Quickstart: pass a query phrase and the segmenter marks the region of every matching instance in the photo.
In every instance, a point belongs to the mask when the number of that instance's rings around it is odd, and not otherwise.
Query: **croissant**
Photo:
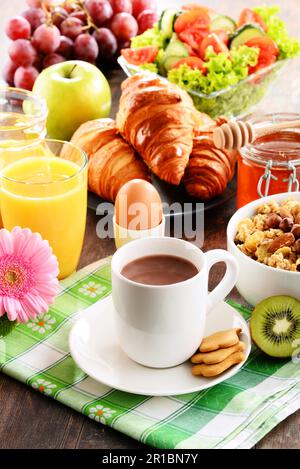
[[[203,132],[208,132],[208,133],[212,132],[215,128],[223,123],[227,122],[229,120],[226,118],[220,117],[216,120],[213,119],[208,115],[204,113],[197,111],[197,120],[196,124],[194,128],[194,135],[195,137],[203,135]]]
[[[170,83],[156,76],[145,74],[137,74],[123,81],[119,112],[116,119],[117,127],[124,138],[136,149],[153,173],[163,180],[176,185],[180,183],[189,160],[193,144],[194,128],[199,122],[199,117],[188,94],[177,86]]]
[[[208,132],[202,132],[200,136],[195,138],[192,153],[183,180],[187,192],[190,196],[204,200],[209,200],[223,193],[234,175],[236,159],[236,151],[220,150],[215,147],[212,138],[212,134],[209,130]]]
[[[88,174],[88,181],[89,189],[104,199],[114,201],[121,186],[130,180],[137,178],[150,181],[151,180],[149,171],[147,167],[131,146],[126,143],[119,134],[112,119],[99,119],[87,122],[80,126],[73,136],[71,142],[82,148],[86,153],[89,159]]]

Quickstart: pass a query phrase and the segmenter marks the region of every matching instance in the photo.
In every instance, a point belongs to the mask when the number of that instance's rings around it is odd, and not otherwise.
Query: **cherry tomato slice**
[[[267,36],[262,37],[258,36],[250,39],[245,44],[249,47],[256,47],[258,48],[266,54],[278,56],[279,52],[279,49],[275,41],[274,41],[270,38]]]
[[[276,61],[278,57],[279,53],[279,49],[276,43],[270,38],[266,36],[267,37],[255,37],[249,40],[244,44],[250,47],[255,47],[259,49],[258,63],[254,66],[249,68],[249,74],[255,73],[255,72],[270,65]]]
[[[205,29],[191,28],[187,28],[187,29],[178,34],[179,39],[186,44],[187,44],[196,52],[198,52],[200,46],[204,38],[208,33],[209,32]]]
[[[214,33],[209,33],[203,40],[199,49],[199,55],[202,60],[205,60],[207,48],[210,46],[212,46],[215,53],[218,54],[223,52],[228,53],[229,51],[227,47],[220,37],[217,33],[213,32]]]
[[[216,34],[217,34],[217,35],[223,43],[227,46],[229,42],[229,34],[227,33],[223,30],[216,30],[212,32]]]
[[[199,8],[201,7],[183,12],[176,20],[174,25],[174,29],[177,34],[181,33],[187,29],[202,29],[209,30],[211,20],[206,8]]]
[[[147,46],[142,48],[134,49],[129,48],[121,50],[121,54],[125,59],[128,63],[135,65],[140,65],[146,63],[153,63],[155,60],[159,50],[158,47],[152,46]]]
[[[204,74],[207,70],[205,64],[200,58],[196,57],[186,57],[188,58],[184,58],[178,61],[172,68],[178,68],[183,64],[185,64],[189,66],[190,68],[195,69],[201,70]]]
[[[187,49],[189,54],[189,56],[194,57],[198,57],[198,55],[195,49],[193,49],[193,47],[189,44],[183,41],[182,41]]]
[[[239,27],[245,24],[252,24],[254,23],[260,25],[265,32],[268,30],[267,25],[259,14],[250,9],[246,8],[241,13],[238,22],[238,27]]]

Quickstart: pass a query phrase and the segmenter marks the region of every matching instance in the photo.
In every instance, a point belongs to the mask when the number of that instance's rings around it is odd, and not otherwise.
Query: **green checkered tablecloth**
[[[250,448],[281,421],[300,407],[300,365],[294,361],[268,359],[255,348],[243,368],[232,378],[212,388],[200,392],[172,397],[153,397],[130,394],[115,390],[93,380],[76,366],[70,355],[68,347],[68,337],[70,330],[80,311],[88,307],[93,303],[110,294],[111,289],[110,274],[110,259],[105,259],[78,272],[61,284],[61,291],[52,308],[36,320],[17,327],[5,340],[0,340],[0,368],[2,372],[15,378],[47,396],[55,399],[93,419],[97,422],[107,425],[149,445],[159,448]],[[249,311],[239,305],[231,303],[247,318]],[[99,340],[105,331],[99,331]]]

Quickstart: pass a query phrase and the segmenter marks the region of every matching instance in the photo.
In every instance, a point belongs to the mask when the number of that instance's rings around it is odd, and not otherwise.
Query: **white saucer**
[[[165,369],[155,369],[142,366],[128,358],[119,346],[114,324],[112,298],[109,296],[81,312],[79,318],[72,328],[69,339],[70,351],[73,358],[79,367],[92,378],[110,387],[130,393],[155,396],[177,395],[199,391],[213,386],[235,375],[244,363],[238,364],[215,378],[194,377],[191,372],[191,363],[185,363],[176,367]],[[248,357],[251,347],[251,341],[247,323],[235,309],[223,302],[208,316],[205,331],[205,336],[217,331],[238,327],[242,328],[243,333],[241,338],[246,344],[245,356]]]

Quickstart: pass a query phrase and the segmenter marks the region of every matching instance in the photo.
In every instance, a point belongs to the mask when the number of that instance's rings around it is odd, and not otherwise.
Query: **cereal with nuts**
[[[246,255],[259,262],[272,267],[295,272],[300,272],[300,201],[289,199],[279,204],[274,201],[270,201],[259,206],[256,211],[256,214],[250,218],[245,218],[239,222],[235,240],[237,247]]]

